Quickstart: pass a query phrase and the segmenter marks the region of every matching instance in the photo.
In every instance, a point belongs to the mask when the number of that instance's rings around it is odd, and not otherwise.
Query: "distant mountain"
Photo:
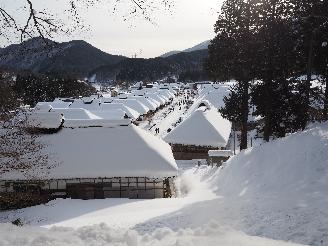
[[[98,67],[108,65],[112,65],[121,61],[127,57],[125,57],[108,54],[94,47],[85,41],[79,40],[61,43],[56,43],[50,40],[44,40],[41,38],[32,38],[20,44],[14,44],[0,50],[0,66],[5,66],[11,68],[23,70],[29,70],[38,73],[54,73],[72,75],[70,76],[84,77],[88,75],[90,71]]]
[[[208,41],[205,41],[191,48],[185,50],[182,52],[190,52],[200,50],[208,49],[208,47],[211,41],[210,40],[206,40]]]
[[[195,51],[208,49],[208,47],[211,41],[210,40],[206,40],[208,41],[205,41],[193,47],[186,49],[182,51],[171,51],[164,54],[159,57],[165,58],[170,56],[173,55],[183,52],[191,52]]]
[[[0,50],[0,67],[6,67],[16,70],[28,70],[35,73],[67,75],[82,78],[88,77],[91,82],[100,82],[123,81],[132,82],[140,80],[155,80],[164,78],[168,76],[186,74],[194,77],[204,73],[202,69],[204,60],[208,55],[207,45],[209,41],[204,42],[183,52],[171,52],[165,57],[159,57],[148,59],[134,59],[108,54],[96,48],[84,41],[79,40],[61,43],[57,43],[50,40],[44,40],[40,38],[33,38],[20,44],[14,44]]]
[[[168,76],[181,74],[192,71],[202,71],[204,59],[208,56],[208,50],[198,50],[191,52],[181,52],[165,58],[160,57],[147,59],[126,59],[114,65],[100,67],[92,71],[89,75],[91,77],[98,82],[114,80],[117,81],[126,81],[130,82],[144,80],[154,81]]]
[[[160,57],[165,58],[170,56],[173,55],[180,53],[182,52],[180,51],[172,51],[168,52],[160,56]]]

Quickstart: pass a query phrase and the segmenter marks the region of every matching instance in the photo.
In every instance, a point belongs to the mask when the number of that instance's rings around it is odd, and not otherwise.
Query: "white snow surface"
[[[93,114],[89,111],[85,109],[81,108],[70,108],[66,109],[62,108],[53,108],[55,109],[51,109],[51,112],[62,114],[64,115],[65,120],[84,120],[97,119],[101,119],[101,118]]]
[[[50,229],[46,229],[31,227],[27,227],[19,228],[8,224],[0,225],[0,245],[3,246],[68,246],[103,246],[107,245],[124,246],[135,246],[139,245],[148,246],[174,246],[178,245],[203,246],[231,245],[236,246],[296,246],[296,244],[275,241],[258,237],[251,237],[241,232],[237,232],[223,228],[216,223],[212,222],[205,226],[196,230],[182,230],[175,232],[168,228],[164,229],[159,229],[148,235],[142,235],[134,230],[116,230],[111,228],[104,224],[94,226],[84,227],[78,229],[66,228],[59,228],[55,227]]]
[[[209,110],[205,107],[201,107],[193,113],[184,121],[171,132],[164,137],[164,140],[169,143],[175,144],[179,144],[201,146],[224,147],[227,145],[229,138],[231,130],[231,124],[228,120],[224,119],[216,109],[211,109]]]
[[[28,116],[27,120],[27,124],[32,127],[42,128],[49,129],[57,129],[61,126],[63,118],[63,117],[60,113],[54,112],[50,112],[39,110],[33,110]]]
[[[166,102],[166,100],[159,95],[157,94],[152,94],[148,93],[147,95],[146,93],[146,97],[148,97],[160,103],[160,105],[164,105]]]
[[[146,98],[142,96],[131,96],[129,98],[131,99],[135,99],[139,101],[147,107],[152,111],[154,111],[158,108],[156,104],[150,100],[149,100]]]
[[[138,100],[134,99],[116,99],[112,101],[114,102],[112,103],[121,103],[131,108],[136,111],[141,115],[143,115],[147,114],[150,110],[150,109]]]
[[[70,102],[66,102],[58,101],[60,102],[56,101],[57,102],[53,101],[55,102],[41,102],[37,103],[37,106],[36,104],[35,109],[41,110],[45,109],[46,111],[48,107],[46,106],[51,106],[53,108],[68,108],[71,104]]]
[[[93,114],[103,119],[112,120],[121,120],[125,119],[126,116],[129,117],[126,113],[126,112],[121,109],[111,109],[109,110],[101,110],[89,111]]]
[[[202,85],[202,87],[199,91],[199,96],[195,101],[193,105],[190,109],[190,113],[194,112],[199,106],[199,104],[203,103],[204,102],[211,104],[213,106],[218,109],[224,106],[224,103],[223,98],[229,94],[230,85],[214,84],[210,84],[208,85]]]
[[[151,178],[172,177],[177,175],[177,167],[170,146],[162,140],[154,136],[150,133],[133,125],[127,126],[118,126],[111,128],[100,127],[86,128],[73,128],[75,129],[64,128],[55,134],[42,135],[41,139],[47,144],[47,150],[59,163],[57,166],[49,170],[49,178],[61,179],[72,178],[100,178],[123,177],[147,177]],[[26,179],[21,173],[12,172],[4,175],[0,175],[0,179]]]
[[[135,120],[139,118],[141,114],[131,108],[121,103],[104,103],[100,105],[100,110],[106,111],[111,110],[115,110],[119,109],[125,112],[130,118]]]
[[[85,99],[85,101],[82,99],[74,100],[74,101],[70,106],[70,108],[82,108],[88,110],[95,110],[99,109],[99,106],[101,102],[100,100],[91,98],[89,98]]]
[[[46,240],[51,245],[104,245],[109,242],[124,245],[191,245],[294,245],[285,241],[307,245],[328,245],[328,213],[327,209],[328,195],[328,124],[313,125],[308,130],[241,152],[219,169],[202,166],[193,168],[188,167],[188,162],[179,164],[182,174],[177,181],[179,198],[170,199],[150,200],[136,200],[114,199],[88,201],[70,200],[56,200],[48,204],[20,210],[0,213],[0,219],[4,222],[20,218],[32,227],[17,228],[6,224],[0,225],[0,245],[19,245],[19,242],[24,242],[28,245],[37,245]],[[131,233],[135,236],[129,244],[125,241]],[[50,229],[36,228],[36,224],[50,228]],[[122,234],[117,235],[117,228]],[[57,226],[65,226],[71,228],[62,228]]]
[[[243,151],[231,159],[220,169],[203,166],[191,168],[192,162],[179,162],[180,174],[176,182],[178,194],[178,198],[168,199],[145,200],[110,199],[86,201],[65,199],[58,199],[47,204],[19,210],[0,212],[0,245],[9,246],[39,246],[47,245],[51,246],[146,245],[224,245],[229,246],[242,245],[246,246],[275,245],[279,246],[296,244],[320,246],[328,244],[328,123],[311,125],[307,130]],[[27,225],[20,228],[5,223],[20,218]],[[90,141],[89,148],[93,148],[97,141]]]
[[[139,231],[148,231],[152,228],[167,227],[176,230],[183,228],[195,228],[204,224],[213,219],[220,222],[220,225],[228,226],[245,232],[249,235],[265,237],[309,245],[328,245],[328,131],[328,123],[312,126],[307,130],[242,152],[230,160],[213,175],[209,176],[206,180],[208,186],[213,188],[217,198],[213,200],[190,205],[182,210],[165,217],[161,217],[137,226]]]

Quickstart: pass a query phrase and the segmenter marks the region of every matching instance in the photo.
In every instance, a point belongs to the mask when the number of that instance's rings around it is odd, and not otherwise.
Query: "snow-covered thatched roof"
[[[88,101],[86,97],[85,101],[81,99],[77,100],[74,101],[70,106],[70,108],[81,108],[89,110],[95,110],[99,109],[100,101],[99,99],[95,99],[91,100],[91,97]]]
[[[112,102],[115,103],[121,103],[131,108],[136,111],[141,115],[143,115],[147,114],[150,110],[149,108],[144,105],[144,104],[137,100],[133,99],[116,99]]]
[[[50,171],[48,178],[58,179],[81,178],[99,178],[122,177],[145,177],[154,178],[171,177],[177,175],[177,166],[172,153],[170,146],[162,140],[154,136],[150,133],[134,125],[127,126],[119,126],[111,128],[102,127],[86,128],[64,128],[56,134],[47,134],[42,136],[42,140],[47,144],[47,152],[51,153],[51,158],[54,158],[59,164]],[[14,173],[7,173],[5,179],[23,179],[22,175],[18,176]]]
[[[53,108],[67,108],[73,103],[69,102],[62,102],[64,101],[58,102],[58,101],[56,102],[41,102],[37,103],[37,106],[36,104],[35,109],[42,110],[47,110],[49,107],[50,106]]]
[[[135,99],[139,101],[151,110],[154,111],[158,108],[156,104],[152,101],[147,98],[146,98],[143,96],[130,96],[129,99]]]
[[[75,128],[82,127],[111,127],[118,126],[127,125],[131,124],[131,118],[121,109],[102,110],[92,111],[80,108],[55,109],[49,106],[51,108],[47,111],[37,110],[32,111],[28,118],[29,124],[30,126],[42,129],[58,129],[62,126],[63,127]]]
[[[159,105],[163,105],[167,102],[166,101],[164,98],[157,94],[152,94],[148,93],[147,95],[146,93],[146,97],[152,98],[154,100],[159,102],[161,104]]]
[[[119,109],[125,112],[131,119],[135,120],[139,118],[141,114],[131,108],[127,106],[122,103],[104,103],[100,105],[100,110],[105,111],[113,110],[118,109]]]
[[[102,104],[107,103],[105,104],[110,103],[116,98],[112,97],[103,97],[101,98],[101,102]]]
[[[156,108],[159,108],[161,105],[162,104],[158,101],[150,97],[149,98],[146,94],[145,98],[146,98],[155,105],[156,105]]]
[[[47,129],[57,129],[62,125],[64,117],[63,116],[60,112],[53,112],[38,110],[34,110],[29,114],[27,119],[27,123],[29,127],[33,127]],[[51,106],[49,106],[51,111],[52,110]]]
[[[174,98],[174,96],[168,91],[170,90],[159,90],[158,93],[160,95],[163,97],[167,98],[169,100]]]
[[[231,131],[231,123],[227,120],[223,118],[219,112],[215,109],[208,110],[206,107],[201,107],[193,113],[184,121],[164,138],[165,141],[172,144],[193,145],[199,146],[226,147]]]
[[[213,85],[211,84],[199,91],[199,96],[195,101],[194,103],[188,111],[187,115],[189,115],[199,108],[199,106],[204,105],[209,108],[209,105],[214,108],[218,109],[224,106],[224,103],[223,98],[229,94],[229,86],[221,85]]]
[[[110,120],[115,120],[130,119],[130,117],[121,109],[112,109],[110,110],[104,110],[90,111],[90,112],[99,117],[103,119]]]
[[[100,119],[102,118],[98,116],[85,109],[81,108],[70,108],[66,109],[58,108],[54,108],[50,111],[53,112],[59,113],[64,115],[65,120],[77,120],[75,119],[84,120],[96,119]]]
[[[70,128],[77,128],[96,127],[110,127],[123,126],[127,126],[131,124],[131,120],[129,119],[105,119],[101,118],[99,119],[88,119],[90,120],[82,119],[75,119],[65,120],[63,127]]]

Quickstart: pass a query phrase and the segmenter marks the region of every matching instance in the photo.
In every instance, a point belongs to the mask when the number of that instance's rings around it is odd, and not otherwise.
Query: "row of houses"
[[[175,92],[172,90],[166,90],[166,89],[155,91],[147,89],[133,91],[130,93],[125,93],[121,94],[116,97],[111,97],[107,95],[100,97],[98,95],[85,98],[71,99],[73,98],[58,98],[51,102],[39,102],[34,109],[41,111],[53,111],[57,113],[59,112],[65,115],[66,119],[77,117],[76,114],[80,114],[81,119],[112,119],[117,113],[117,111],[121,111],[125,113],[125,117],[129,118],[134,122],[146,119],[156,112],[159,109],[170,103],[175,98]]]
[[[176,91],[168,86],[160,89],[157,84],[112,97],[106,96],[101,97],[97,96],[76,99],[66,98],[59,98],[51,102],[38,103],[29,116],[29,126],[39,130],[39,140],[47,147],[43,150],[54,162],[52,168],[41,174],[38,169],[25,172],[14,171],[0,175],[0,193],[29,192],[50,198],[63,197],[86,199],[115,198],[125,198],[142,199],[170,197],[174,195],[174,179],[177,175],[178,168],[175,160],[206,159],[211,157],[210,161],[221,161],[229,158],[230,154],[226,149],[231,131],[231,123],[221,116],[211,98],[215,98],[215,94],[219,97],[221,92],[224,88],[207,85],[199,90],[199,96],[187,113],[186,119],[169,133],[163,140],[138,127],[137,122],[148,117],[159,109],[172,101],[175,97]]]
[[[178,170],[170,145],[137,126],[135,122],[144,118],[170,102],[176,95],[169,90],[139,90],[123,94],[116,97],[102,97],[94,96],[87,98],[72,99],[68,98],[59,98],[51,102],[40,102],[30,113],[28,119],[29,126],[38,129],[39,139],[45,146],[44,150],[54,164],[46,173],[40,173],[40,170],[30,170],[22,172],[13,170],[8,173],[0,174],[0,193],[31,192],[41,196],[50,198],[61,197],[67,197],[84,199],[109,198],[130,198],[144,199],[170,197],[174,194],[173,180]]]

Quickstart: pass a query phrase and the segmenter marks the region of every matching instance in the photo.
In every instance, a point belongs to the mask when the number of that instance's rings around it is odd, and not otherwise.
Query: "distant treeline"
[[[68,97],[89,96],[97,91],[89,84],[70,77],[60,77],[52,75],[37,75],[29,73],[22,73],[18,74],[4,70],[0,70],[0,107],[1,113],[5,113],[11,110],[15,109],[15,107],[22,105],[28,105],[35,106],[37,102],[46,101],[52,101],[58,97]]]

